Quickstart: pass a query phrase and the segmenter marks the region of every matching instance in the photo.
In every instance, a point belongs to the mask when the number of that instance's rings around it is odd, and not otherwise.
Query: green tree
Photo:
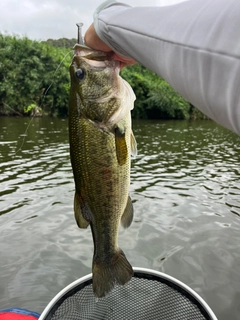
[[[185,119],[189,118],[190,104],[184,99],[165,81],[154,73],[149,70],[138,64],[133,66],[123,69],[121,73],[122,77],[128,81],[132,87],[137,97],[134,109],[132,113],[133,117],[140,118],[153,118],[176,119]]]
[[[54,48],[48,45],[15,36],[6,36],[0,35],[0,114],[25,114],[31,105],[35,105],[44,112],[50,114],[58,114],[58,109],[60,115],[66,115],[67,111],[69,82],[69,78],[68,67],[71,60],[70,55],[63,61],[64,56],[69,52],[65,49]]]
[[[76,39],[68,39],[64,38],[56,40],[50,39],[44,42],[32,41],[25,37],[12,36],[0,34],[0,114],[5,115],[20,115],[47,114],[53,116],[67,116],[68,112],[68,100],[70,84],[69,67],[72,57],[72,50],[70,50],[76,42]],[[126,79],[132,87],[136,96],[135,106],[131,116],[135,118],[194,119],[204,119],[208,118],[184,99],[165,81],[154,73],[137,63],[136,65],[125,68],[121,71],[122,77]]]
[[[54,47],[63,48],[65,48],[72,49],[77,42],[77,39],[74,38],[70,39],[65,38],[61,38],[59,39],[49,39],[45,41],[42,41],[42,43],[50,45]]]

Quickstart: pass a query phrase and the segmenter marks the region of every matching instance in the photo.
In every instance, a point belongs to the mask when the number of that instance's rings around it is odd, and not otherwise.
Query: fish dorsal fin
[[[124,228],[128,228],[131,224],[133,219],[133,208],[132,201],[129,195],[128,200],[126,206],[126,207],[123,214],[121,219],[121,223]]]
[[[115,128],[115,138],[116,154],[118,162],[120,166],[125,164],[127,160],[128,156],[128,152],[126,140],[125,129],[118,126],[118,127]]]

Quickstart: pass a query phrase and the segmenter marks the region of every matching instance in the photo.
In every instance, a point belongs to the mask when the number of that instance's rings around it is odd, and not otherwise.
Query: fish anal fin
[[[75,192],[74,201],[74,211],[75,219],[79,228],[87,228],[90,222],[84,218],[82,207],[80,203],[78,194],[76,193]]]
[[[125,164],[127,160],[128,156],[128,152],[126,140],[125,134],[125,130],[119,127],[116,127],[115,130],[115,137],[116,153],[117,159],[120,166]]]
[[[132,201],[129,195],[128,199],[124,212],[121,218],[121,223],[124,228],[128,228],[131,224],[133,219],[133,208]]]
[[[93,290],[96,297],[101,298],[105,296],[110,293],[116,284],[124,285],[130,280],[133,275],[133,271],[132,267],[126,258],[125,255],[121,249],[118,249],[111,258],[106,261],[100,261],[96,258],[93,259]]]

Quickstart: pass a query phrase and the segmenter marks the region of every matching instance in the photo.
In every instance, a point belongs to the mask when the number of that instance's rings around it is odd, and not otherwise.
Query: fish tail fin
[[[115,284],[125,285],[131,278],[133,274],[133,270],[132,267],[126,258],[125,255],[121,249],[118,250],[113,256],[110,260],[104,261],[99,262],[97,258],[93,260],[93,289],[95,296],[99,298],[103,297],[109,293],[113,289]]]

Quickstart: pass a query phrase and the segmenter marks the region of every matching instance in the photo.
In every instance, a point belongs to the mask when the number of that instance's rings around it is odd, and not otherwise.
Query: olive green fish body
[[[75,217],[79,228],[86,228],[90,223],[94,242],[93,271],[93,289],[96,297],[102,297],[112,290],[115,283],[124,284],[129,281],[133,273],[132,268],[117,242],[120,220],[125,228],[131,224],[133,216],[133,208],[129,195],[130,173],[130,155],[136,147],[134,138],[132,134],[130,110],[134,99],[134,95],[122,78],[118,75],[119,69],[116,61],[108,60],[104,53],[92,53],[77,51],[70,68],[71,76],[71,83],[69,107],[69,125],[70,153],[76,189],[74,203]]]

